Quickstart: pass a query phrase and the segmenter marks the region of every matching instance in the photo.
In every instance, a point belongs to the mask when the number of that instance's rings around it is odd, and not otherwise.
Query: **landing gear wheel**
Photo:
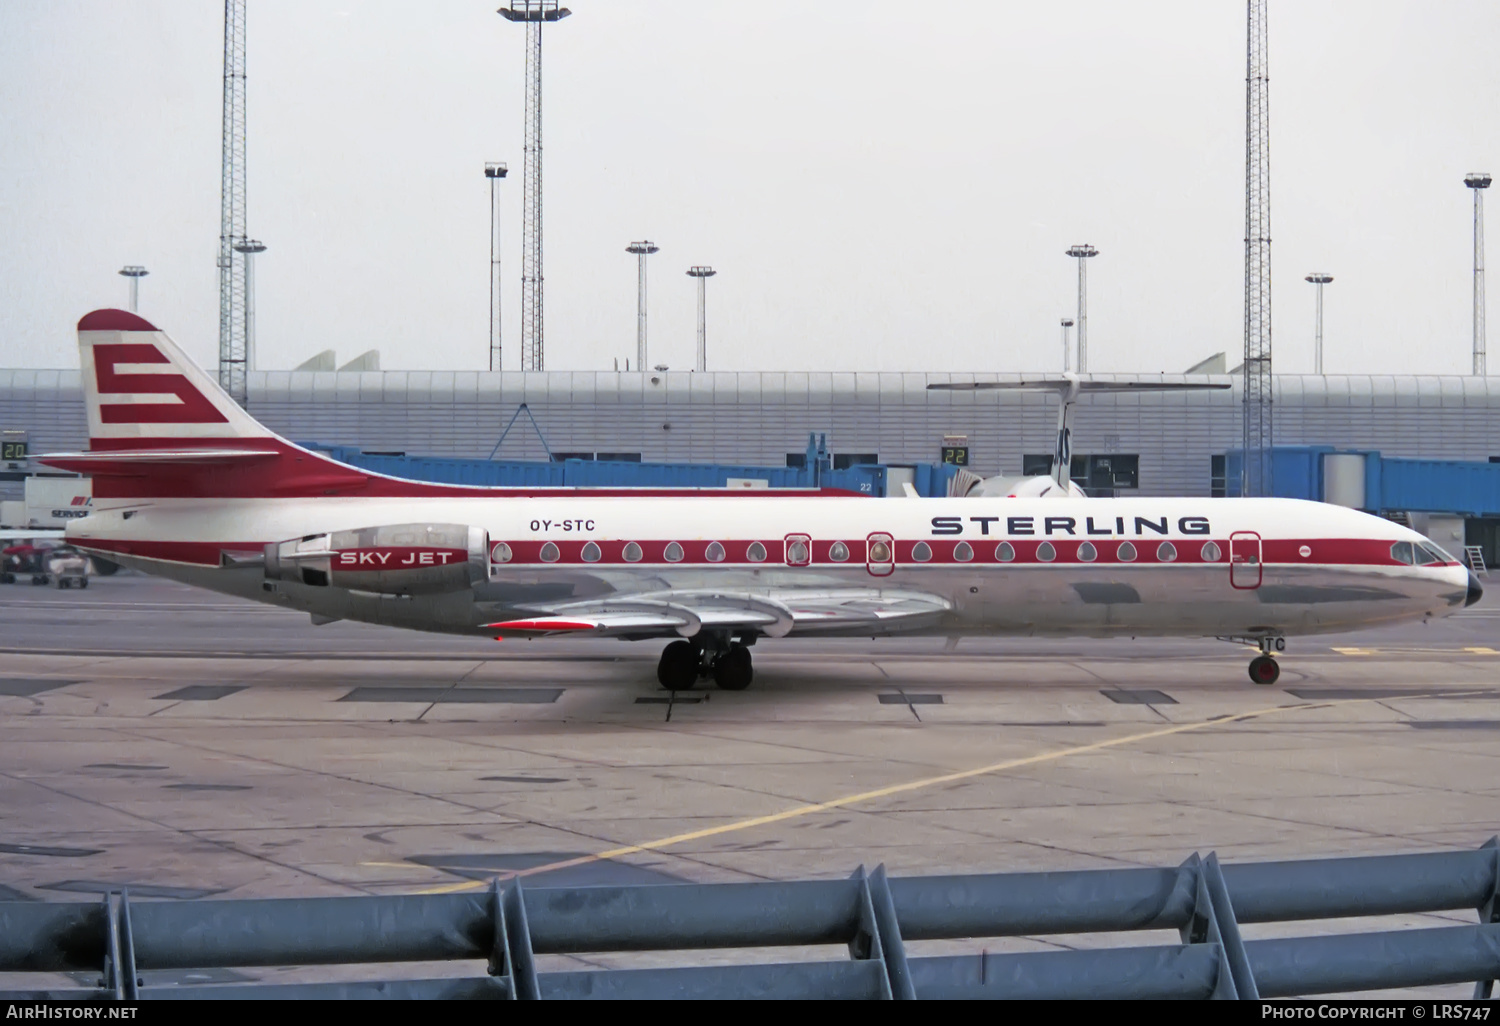
[[[747,689],[753,679],[753,670],[751,654],[746,646],[734,643],[715,663],[713,673],[716,684],[722,690],[737,691]]]
[[[699,673],[701,658],[700,651],[688,641],[681,640],[670,643],[663,652],[658,666],[657,677],[662,686],[670,691],[690,690],[695,686]]]
[[[1252,659],[1249,665],[1249,675],[1252,682],[1258,685],[1269,686],[1275,684],[1279,678],[1280,672],[1279,665],[1273,657],[1266,655],[1261,655]]]

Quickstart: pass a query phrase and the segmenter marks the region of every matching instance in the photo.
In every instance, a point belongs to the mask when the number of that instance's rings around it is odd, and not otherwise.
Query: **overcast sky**
[[[635,353],[636,262],[623,247],[650,238],[650,362],[693,366],[696,284],[684,270],[708,263],[710,369],[1036,370],[1060,368],[1059,319],[1075,309],[1076,266],[1062,251],[1080,241],[1100,248],[1089,269],[1090,370],[1177,371],[1221,349],[1237,364],[1242,320],[1245,3],[1228,0],[980,0],[922,4],[906,0],[571,0],[572,17],[545,30],[546,367],[605,370]],[[505,160],[506,369],[518,369],[524,31],[495,15],[496,0],[249,0],[249,231],[270,247],[256,264],[259,369],[287,368],[328,347],[345,360],[375,346],[387,368],[481,369],[487,365],[488,187],[483,162]],[[1466,373],[1470,363],[1471,170],[1500,170],[1500,7],[1491,0],[1271,0],[1270,19],[1275,369],[1311,370],[1314,269],[1336,276],[1325,296],[1328,371]],[[76,367],[74,324],[90,308],[127,305],[123,263],[147,265],[140,310],[210,367],[216,362],[222,6],[199,0],[0,0],[0,366]]]

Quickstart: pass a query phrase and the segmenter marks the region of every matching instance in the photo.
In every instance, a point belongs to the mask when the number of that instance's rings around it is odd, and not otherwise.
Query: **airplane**
[[[927,384],[928,390],[973,392],[999,390],[1043,391],[1056,394],[1059,404],[1054,449],[1048,475],[982,478],[970,472],[955,477],[952,494],[976,497],[1083,498],[1087,495],[1071,478],[1072,452],[1072,420],[1074,407],[1083,392],[1092,394],[1226,390],[1232,387],[1229,383],[1148,381],[1101,381],[1083,378],[1075,373],[1065,372],[1060,376],[1004,381],[945,382]]]
[[[712,490],[478,488],[403,480],[352,467],[278,437],[243,410],[163,332],[132,312],[98,309],[78,324],[90,449],[44,456],[43,463],[93,476],[94,508],[66,526],[67,541],[91,554],[188,584],[308,613],[314,624],[345,620],[500,639],[557,636],[669,641],[659,659],[657,680],[674,692],[711,678],[725,690],[742,690],[753,681],[751,647],[761,638],[918,636],[1205,637],[1247,642],[1260,648],[1248,669],[1254,684],[1275,684],[1286,638],[1438,618],[1479,601],[1483,589],[1468,568],[1423,536],[1394,522],[1338,506],[1291,499],[980,497],[878,499],[847,494]]]

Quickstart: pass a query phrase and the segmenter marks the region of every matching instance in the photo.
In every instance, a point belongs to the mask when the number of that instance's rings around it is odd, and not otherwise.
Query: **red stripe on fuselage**
[[[1130,562],[1103,556],[1118,543],[1093,542],[1100,554],[1092,561],[1078,560],[1077,551],[1082,542],[1052,541],[1057,556],[1052,561],[1041,560],[1036,552],[1042,541],[1011,539],[1015,560],[996,561],[993,548],[1003,539],[987,543],[971,543],[975,554],[971,560],[957,560],[954,551],[958,543],[948,539],[922,539],[933,551],[930,561],[914,561],[910,555],[917,541],[895,541],[898,566],[904,570],[924,567],[1001,569],[1018,566],[1088,567],[1093,565],[1126,566],[1216,565],[1228,568],[1228,542],[1222,539],[1171,539],[1179,554],[1174,561],[1156,558],[1157,545],[1137,545],[1138,558]],[[551,541],[558,549],[559,559],[544,562],[540,552],[550,542],[537,540],[509,541],[513,559],[497,566],[601,566],[785,567],[783,540],[761,539],[767,553],[765,561],[749,561],[747,551],[753,540],[720,541],[727,553],[723,561],[708,561],[706,553],[711,540],[682,541],[683,559],[669,562],[664,556],[671,540],[644,540],[636,542],[642,549],[642,560],[628,562],[623,555],[628,540],[596,540],[601,559],[589,561],[582,559],[586,540]],[[1270,539],[1262,545],[1266,568],[1359,566],[1378,567],[1410,566],[1390,558],[1390,540],[1348,539]],[[152,559],[209,566],[220,566],[222,552],[260,552],[264,542],[201,542],[75,538],[72,543],[84,548]],[[861,568],[864,564],[864,541],[849,540],[850,558],[844,562],[830,562],[825,555],[833,543],[816,543],[812,569]],[[1217,561],[1203,559],[1202,545],[1212,540],[1222,555]],[[1456,563],[1432,564],[1427,570],[1460,565]],[[1312,551],[1305,557],[1299,553],[1304,545]],[[455,562],[462,550],[453,550]]]

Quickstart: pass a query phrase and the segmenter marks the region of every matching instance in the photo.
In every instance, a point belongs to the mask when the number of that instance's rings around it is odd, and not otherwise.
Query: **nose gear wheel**
[[[1274,658],[1268,655],[1260,655],[1251,660],[1248,670],[1250,678],[1254,684],[1266,686],[1274,685],[1279,678],[1280,670],[1279,665]]]

